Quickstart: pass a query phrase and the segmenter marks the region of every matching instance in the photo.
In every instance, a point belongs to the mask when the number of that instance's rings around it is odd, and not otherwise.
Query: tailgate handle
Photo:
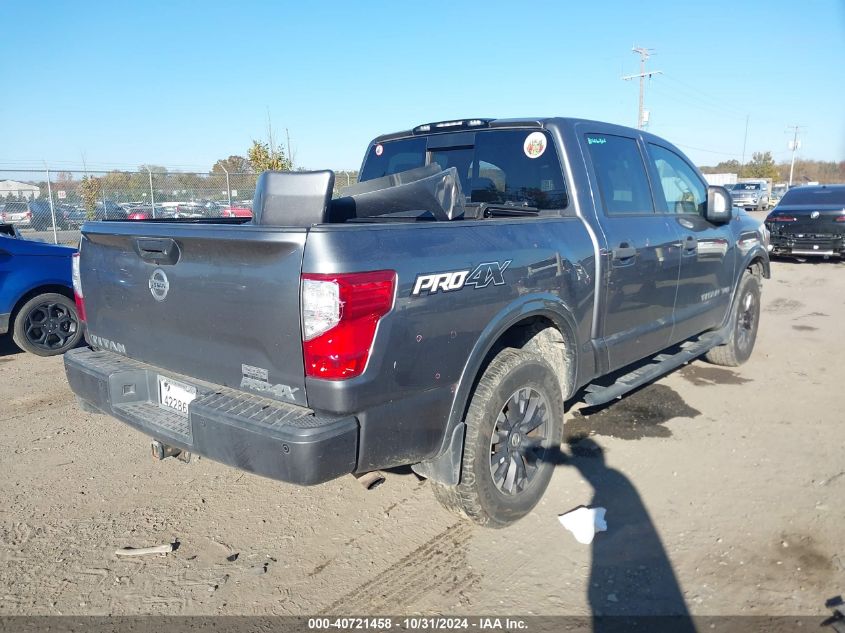
[[[172,238],[140,238],[135,241],[135,249],[137,253],[142,259],[160,264],[168,264],[172,265],[177,263],[181,254],[177,243]]]

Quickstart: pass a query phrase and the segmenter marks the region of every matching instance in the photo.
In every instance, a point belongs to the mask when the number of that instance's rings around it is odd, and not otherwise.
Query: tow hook
[[[151,451],[153,459],[160,461],[168,457],[174,457],[185,463],[189,463],[191,458],[191,453],[165,444],[157,440],[153,440],[151,443]]]

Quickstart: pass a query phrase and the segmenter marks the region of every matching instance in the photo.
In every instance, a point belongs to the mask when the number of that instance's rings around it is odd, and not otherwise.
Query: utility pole
[[[271,160],[274,158],[274,151],[275,153],[274,144],[272,130],[271,118],[270,117],[269,106],[267,106],[267,126],[268,130],[269,152],[269,156]]]
[[[742,161],[740,166],[739,175],[741,179],[744,167],[746,151],[747,143],[748,130],[750,115],[747,115],[746,118],[745,133],[743,146],[742,157]]]
[[[293,157],[291,153],[290,138],[289,131],[287,127],[285,128],[287,147],[287,157],[290,170],[293,171]]]
[[[227,195],[228,201],[228,205],[231,212],[231,208],[232,210],[231,191],[229,173],[227,169],[221,165],[221,169],[222,168],[226,176]]]
[[[650,78],[656,74],[662,74],[661,70],[645,71],[645,64],[651,55],[652,49],[640,47],[633,47],[631,51],[640,55],[640,73],[632,75],[624,76],[621,78],[627,81],[635,78],[639,78],[639,96],[638,119],[638,129],[644,129],[645,125],[644,114],[644,80],[646,77]]]
[[[800,148],[799,131],[803,126],[797,125],[787,127],[793,130],[793,140],[789,143],[789,147],[792,151],[791,163],[788,186],[792,187],[796,152]]]
[[[51,186],[50,179],[50,171],[46,161],[44,161],[47,178],[47,182],[48,194],[50,210],[51,210],[52,226],[54,240],[54,244],[58,244],[57,236],[56,221],[54,203],[53,203]]]
[[[154,197],[153,178],[151,170],[147,166],[146,169],[148,172],[149,180],[150,196],[152,212],[152,216],[155,220],[156,216],[155,201]]]

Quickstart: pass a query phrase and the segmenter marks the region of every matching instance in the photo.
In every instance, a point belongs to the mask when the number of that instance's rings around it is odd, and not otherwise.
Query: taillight
[[[31,220],[32,216],[32,214],[29,210],[26,214],[27,220]]]
[[[772,222],[794,222],[798,219],[792,216],[780,215],[776,215],[775,216],[771,216],[766,220]]]
[[[845,222],[845,215],[841,215],[835,218],[835,222]]]
[[[85,309],[84,297],[82,289],[80,271],[80,254],[77,252],[72,255],[72,282],[75,302],[80,320],[87,321]]]
[[[360,375],[366,367],[379,320],[392,309],[395,291],[395,272],[391,270],[336,274],[302,274],[301,295],[302,334],[306,376],[335,380],[347,379]]]

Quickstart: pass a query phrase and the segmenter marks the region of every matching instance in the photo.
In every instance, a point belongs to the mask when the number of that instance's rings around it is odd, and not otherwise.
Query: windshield
[[[758,183],[738,183],[733,187],[733,191],[758,191],[761,189],[761,185]]]
[[[781,205],[841,205],[845,206],[845,186],[835,187],[813,187],[804,186],[791,189],[784,194],[780,201]]]
[[[568,203],[560,163],[551,139],[546,132],[519,130],[487,130],[478,132],[465,145],[427,150],[427,137],[418,137],[376,144],[371,148],[362,170],[361,180],[369,180],[429,164],[436,163],[444,169],[455,167],[460,177],[462,188],[468,202],[484,203],[545,209],[563,209]]]

